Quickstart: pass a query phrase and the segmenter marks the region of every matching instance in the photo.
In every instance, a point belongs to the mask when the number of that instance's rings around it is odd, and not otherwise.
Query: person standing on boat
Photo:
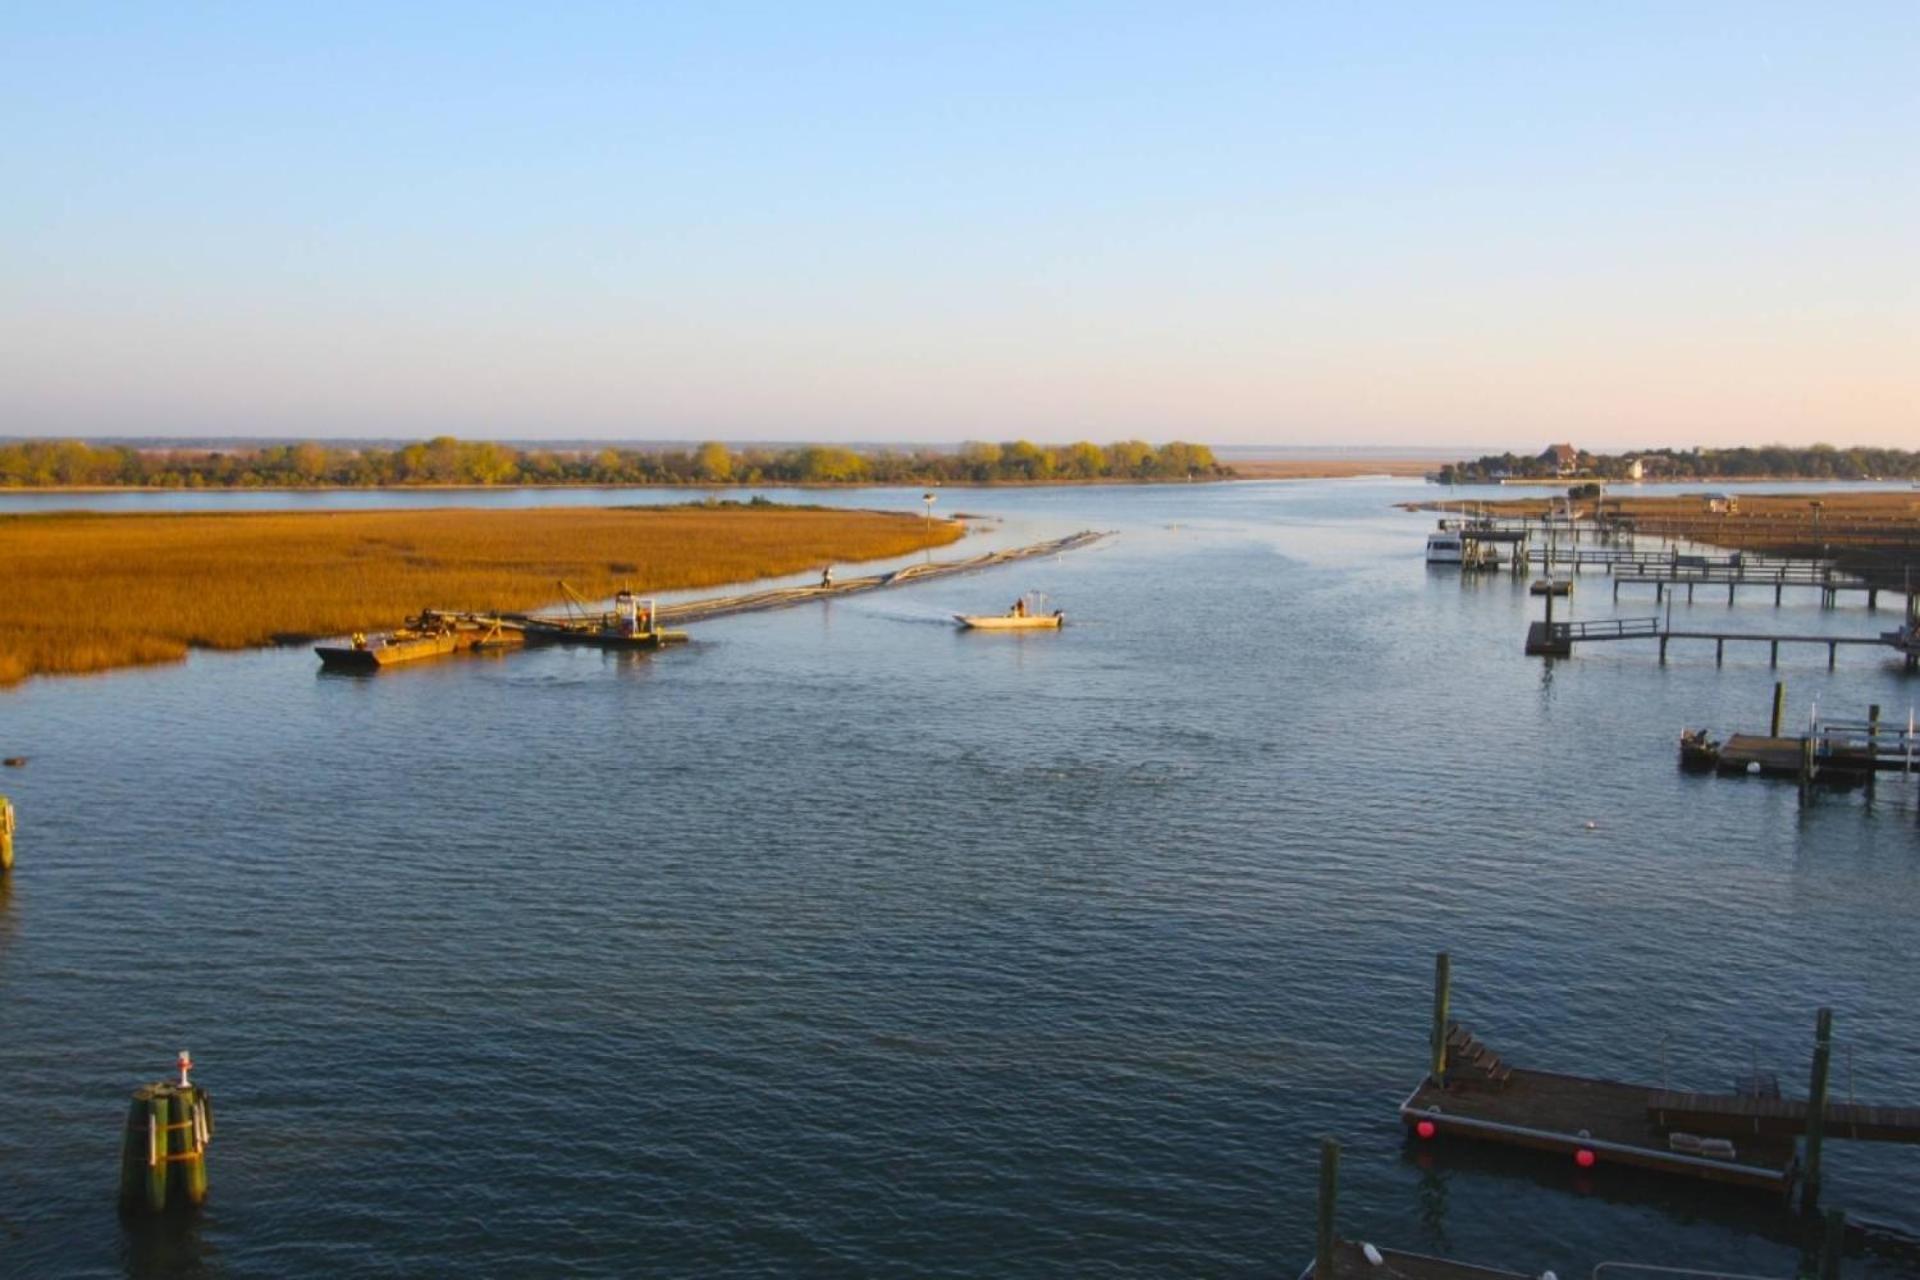
[[[831,564],[823,569],[820,586],[824,589],[831,588],[833,584],[832,571]]]

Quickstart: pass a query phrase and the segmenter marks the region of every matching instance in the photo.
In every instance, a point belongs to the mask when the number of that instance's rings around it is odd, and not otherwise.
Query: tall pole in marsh
[[[1447,1043],[1450,997],[1450,955],[1444,951],[1436,954],[1430,1053],[1429,1079],[1436,1086],[1443,1085],[1447,1066]]]
[[[1335,1220],[1340,1145],[1333,1138],[1323,1138],[1321,1148],[1317,1213],[1317,1236],[1314,1274],[1315,1280],[1331,1280],[1334,1274]]]
[[[923,502],[925,506],[925,526],[926,552],[927,562],[931,562],[932,543],[931,538],[931,513],[937,497],[931,491],[923,493]]]

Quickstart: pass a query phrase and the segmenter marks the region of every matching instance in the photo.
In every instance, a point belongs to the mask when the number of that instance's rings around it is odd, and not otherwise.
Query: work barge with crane
[[[370,636],[358,633],[343,642],[315,647],[325,669],[369,673],[405,663],[455,654],[493,652],[540,645],[582,645],[617,651],[649,651],[686,642],[689,634],[670,625],[772,609],[916,583],[1056,554],[1090,545],[1106,535],[1091,530],[1046,542],[987,553],[963,560],[913,564],[885,573],[840,579],[824,572],[818,584],[772,588],[664,605],[626,589],[614,595],[611,609],[602,609],[564,582],[558,584],[566,605],[561,613],[485,613],[425,609],[394,631]]]

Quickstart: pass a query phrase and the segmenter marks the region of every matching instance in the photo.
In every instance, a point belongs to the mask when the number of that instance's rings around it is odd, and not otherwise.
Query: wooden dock
[[[1089,546],[1110,535],[1089,530],[1051,541],[989,553],[959,561],[939,561],[910,565],[890,573],[836,580],[829,585],[810,585],[770,589],[741,595],[716,597],[659,606],[658,615],[665,622],[683,623],[794,606],[978,572],[1022,561],[1047,557]]]
[[[1581,1171],[1617,1165],[1777,1193],[1790,1199],[1796,1180],[1802,1184],[1802,1206],[1810,1215],[1819,1205],[1825,1141],[1831,1137],[1920,1145],[1920,1108],[1834,1103],[1829,1090],[1833,1021],[1831,1009],[1818,1009],[1807,1101],[1782,1099],[1776,1079],[1756,1074],[1742,1079],[1731,1094],[1705,1093],[1511,1067],[1450,1017],[1450,956],[1437,955],[1428,1072],[1398,1109],[1401,1122],[1418,1142],[1460,1137],[1567,1155]],[[1803,1160],[1795,1139],[1805,1137]]]
[[[1805,1100],[1660,1091],[1651,1094],[1646,1104],[1661,1125],[1699,1133],[1745,1139],[1751,1136],[1794,1138],[1807,1133],[1810,1106]],[[1879,1106],[1829,1101],[1825,1111],[1825,1134],[1832,1138],[1920,1145],[1920,1108]]]
[[[1424,1079],[1401,1105],[1399,1115],[1409,1131],[1426,1141],[1453,1135],[1564,1155],[1578,1167],[1626,1166],[1773,1192],[1784,1197],[1790,1192],[1796,1172],[1795,1143],[1789,1138],[1755,1134],[1705,1147],[1695,1134],[1666,1127],[1649,1103],[1660,1090],[1654,1086],[1508,1067],[1457,1024],[1448,1025],[1448,1043],[1461,1065],[1445,1069],[1441,1083]]]
[[[1920,662],[1920,634],[1911,626],[1873,636],[1841,636],[1799,633],[1775,633],[1672,628],[1657,617],[1570,621],[1536,621],[1530,624],[1524,651],[1532,656],[1569,657],[1575,644],[1637,640],[1657,641],[1660,661],[1665,663],[1670,644],[1676,641],[1713,641],[1717,665],[1723,662],[1728,644],[1757,643],[1769,646],[1769,666],[1778,666],[1781,645],[1809,645],[1827,648],[1828,669],[1834,669],[1840,647],[1886,647],[1905,658],[1908,671],[1913,671]]]
[[[1365,1244],[1342,1239],[1335,1244],[1328,1278],[1319,1277],[1316,1264],[1309,1264],[1301,1274],[1300,1280],[1535,1280],[1527,1274],[1460,1262],[1428,1255],[1388,1249],[1376,1249],[1382,1260],[1377,1266],[1365,1256]]]

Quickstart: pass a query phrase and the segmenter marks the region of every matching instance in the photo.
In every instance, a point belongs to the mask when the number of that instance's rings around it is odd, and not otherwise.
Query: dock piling
[[[188,1082],[192,1061],[185,1050],[179,1055],[180,1083],[162,1081],[140,1087],[133,1094],[123,1135],[121,1159],[120,1200],[123,1211],[158,1213],[174,1208],[194,1208],[204,1203],[209,1188],[204,1154],[213,1132],[210,1098],[205,1090]]]
[[[1773,700],[1769,736],[1776,739],[1780,737],[1786,701],[1786,682],[1777,680],[1774,685]]]
[[[1822,1172],[1821,1163],[1827,1105],[1827,1096],[1831,1049],[1832,1010],[1824,1007],[1817,1012],[1816,1035],[1806,1119],[1806,1140],[1805,1171],[1802,1202],[1804,1212],[1813,1213],[1818,1209]]]
[[[1450,997],[1450,954],[1445,951],[1436,954],[1434,983],[1433,1016],[1431,1035],[1429,1080],[1437,1087],[1444,1085],[1447,1066],[1447,1043]]]
[[[0,795],[0,877],[8,874],[13,866],[14,854],[15,813],[10,801],[5,795]]]
[[[1822,1243],[1820,1253],[1818,1274],[1821,1280],[1839,1280],[1841,1258],[1844,1250],[1845,1222],[1844,1212],[1837,1209],[1831,1209],[1826,1212]]]
[[[1317,1280],[1331,1280],[1335,1272],[1334,1252],[1336,1244],[1335,1221],[1340,1146],[1333,1138],[1322,1138],[1317,1209],[1317,1231],[1314,1275]]]

